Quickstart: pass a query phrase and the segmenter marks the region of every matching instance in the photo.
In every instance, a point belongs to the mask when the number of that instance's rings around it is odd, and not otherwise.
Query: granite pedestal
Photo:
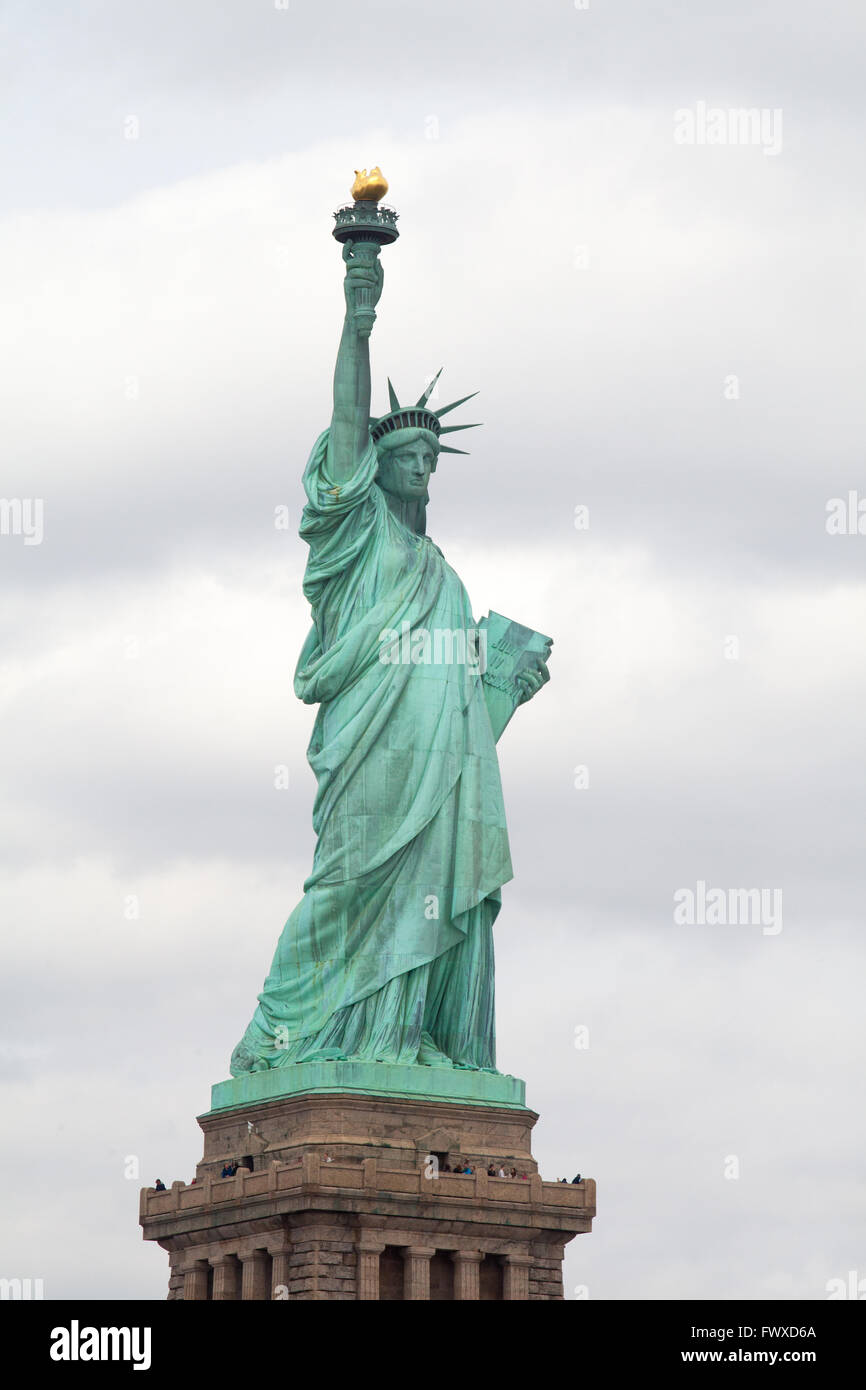
[[[531,1132],[538,1116],[525,1106],[522,1081],[483,1073],[331,1063],[275,1069],[214,1086],[211,1111],[199,1117],[205,1149],[193,1183],[174,1182],[166,1193],[142,1189],[140,1217],[145,1239],[155,1240],[170,1254],[169,1298],[192,1300],[561,1300],[563,1247],[577,1234],[590,1231],[595,1211],[595,1183],[590,1178],[574,1185],[542,1180],[531,1152]],[[497,1171],[516,1169],[517,1178],[488,1176],[491,1162]],[[242,1165],[232,1178],[219,1176],[230,1162]],[[446,1171],[469,1163],[472,1175]],[[382,1092],[370,1089],[381,1076]]]

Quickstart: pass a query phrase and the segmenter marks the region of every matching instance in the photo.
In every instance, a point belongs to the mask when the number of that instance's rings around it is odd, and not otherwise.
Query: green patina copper
[[[211,1112],[240,1108],[291,1095],[318,1093],[386,1094],[391,1097],[431,1100],[514,1109],[525,1109],[525,1083],[516,1077],[456,1068],[447,1069],[414,1065],[397,1066],[379,1063],[347,1062],[308,1062],[286,1067],[253,1072],[214,1085],[211,1089]]]
[[[303,897],[285,926],[254,1016],[231,1059],[232,1081],[213,1088],[215,1109],[300,1090],[372,1090],[463,1099],[482,1104],[522,1104],[522,1083],[495,1073],[493,929],[503,884],[513,876],[495,742],[515,706],[531,697],[548,678],[544,659],[550,645],[516,654],[514,634],[530,631],[499,619],[502,636],[496,690],[485,684],[476,624],[464,585],[426,533],[428,484],[441,450],[439,415],[428,406],[432,384],[413,406],[401,406],[392,387],[387,415],[371,419],[369,338],[382,288],[379,242],[355,244],[343,219],[346,312],[335,372],[333,420],[314,445],[303,480],[307,499],[299,532],[310,548],[303,586],[314,622],[294,676],[297,697],[319,707],[307,756],[318,782],[313,819],[318,845]],[[501,674],[502,660],[516,664],[511,700]]]

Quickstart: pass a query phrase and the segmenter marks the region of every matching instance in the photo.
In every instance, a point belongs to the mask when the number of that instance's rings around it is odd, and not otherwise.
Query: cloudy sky
[[[401,217],[373,341],[374,408],[384,409],[386,373],[407,396],[444,362],[440,401],[480,390],[469,458],[444,458],[434,480],[428,526],[482,613],[492,607],[555,637],[551,684],[513,720],[500,746],[515,872],[496,928],[499,1068],[525,1078],[543,1175],[598,1179],[596,1231],[567,1247],[567,1297],[824,1299],[827,1281],[864,1268],[862,975],[866,555],[863,405],[863,8],[853,0],[733,0],[648,6],[635,0],[442,0],[436,5],[294,0],[4,1],[1,7],[0,312],[0,904],[4,949],[0,1067],[4,1138],[2,1276],[43,1277],[46,1296],[164,1298],[168,1258],[138,1238],[139,1185],[192,1177],[202,1144],[196,1121],[248,1020],[279,934],[311,863],[313,779],[304,759],[313,713],[294,699],[290,680],[310,616],[301,594],[300,475],[313,440],[326,423],[342,312],[341,261],[329,228],[357,167],[381,164]],[[737,922],[675,920],[675,893],[762,889],[773,910]],[[726,113],[756,110],[748,129]]]

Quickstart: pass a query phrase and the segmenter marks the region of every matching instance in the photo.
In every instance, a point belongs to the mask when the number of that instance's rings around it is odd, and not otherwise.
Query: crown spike
[[[472,398],[480,392],[476,391],[433,412],[438,418],[451,411]]]
[[[443,369],[441,366],[433,377],[416,403],[416,407],[422,407],[426,406],[430,396],[434,390]]]
[[[401,406],[391,380],[387,378],[390,407],[388,412],[377,419],[370,418],[370,434],[374,444],[397,431],[409,429],[424,429],[436,436],[440,452],[465,455],[468,451],[452,447],[439,441],[439,435],[460,430],[480,427],[480,422],[444,426],[440,425],[440,417],[459,407],[479,393],[474,392],[435,411],[427,404],[444,368],[440,367],[429,383],[418,402],[412,406]]]

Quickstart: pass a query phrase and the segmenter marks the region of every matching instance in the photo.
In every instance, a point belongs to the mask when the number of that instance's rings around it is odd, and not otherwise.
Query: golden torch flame
[[[379,201],[388,190],[388,182],[377,165],[368,172],[364,169],[360,171],[355,170],[355,180],[350,190],[352,198],[356,201]]]

